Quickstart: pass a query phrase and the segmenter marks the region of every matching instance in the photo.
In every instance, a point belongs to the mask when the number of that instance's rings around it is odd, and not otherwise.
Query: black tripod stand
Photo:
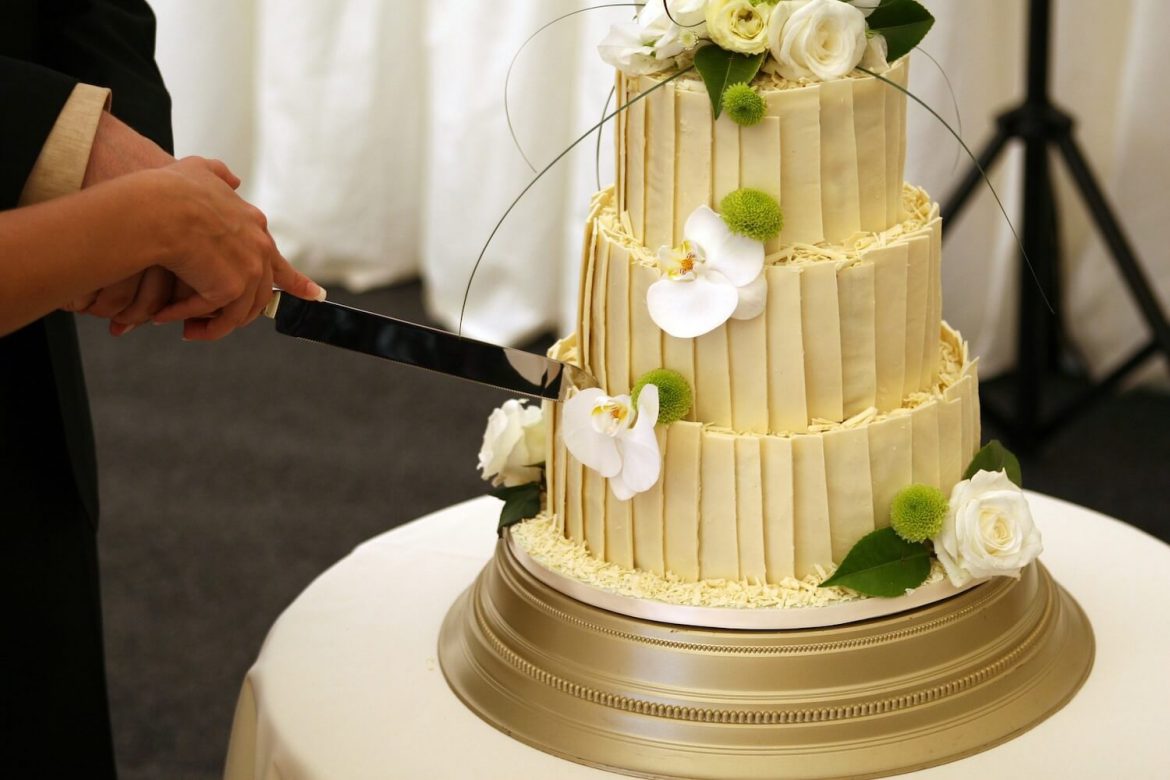
[[[977,157],[982,168],[989,171],[1010,140],[1019,139],[1025,146],[1022,242],[1035,271],[1036,279],[1021,260],[1016,367],[1013,374],[1014,414],[1008,417],[983,398],[983,413],[1018,449],[1034,449],[1056,430],[1117,387],[1124,378],[1159,351],[1170,361],[1170,325],[1121,227],[1073,135],[1073,118],[1052,104],[1049,94],[1051,0],[1030,0],[1026,92],[1024,103],[998,116],[996,133]],[[1054,147],[1060,154],[1094,222],[1152,334],[1150,341],[1131,355],[1115,371],[1052,414],[1044,415],[1045,384],[1061,369],[1062,358],[1070,353],[1061,315],[1060,252],[1048,148]],[[972,167],[941,208],[944,224],[954,219],[983,180],[978,167]],[[1056,312],[1044,303],[1045,296]]]

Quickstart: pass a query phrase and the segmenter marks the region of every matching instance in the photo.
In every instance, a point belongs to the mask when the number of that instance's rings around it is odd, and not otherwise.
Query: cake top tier
[[[783,212],[784,230],[768,243],[769,253],[795,243],[844,242],[857,232],[882,232],[901,221],[900,202],[905,154],[906,50],[917,40],[903,33],[914,20],[906,18],[905,8],[920,9],[928,29],[931,16],[912,0],[799,0],[754,4],[746,0],[650,0],[633,22],[614,26],[598,48],[604,59],[619,68],[617,133],[617,190],[619,211],[628,212],[635,237],[652,249],[678,244],[687,215],[703,204],[717,209],[725,195],[743,187],[761,190],[777,200]]]

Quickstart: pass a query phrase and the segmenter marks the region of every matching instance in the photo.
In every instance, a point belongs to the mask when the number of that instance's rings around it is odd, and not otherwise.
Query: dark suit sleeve
[[[76,79],[37,65],[0,56],[0,160],[0,210],[12,208],[16,206],[25,183],[51,129],[76,84]]]
[[[144,0],[57,0],[42,3],[44,46],[51,66],[84,82],[110,88],[113,92],[112,113],[169,152],[173,151],[170,98],[154,58],[156,23],[153,12]]]

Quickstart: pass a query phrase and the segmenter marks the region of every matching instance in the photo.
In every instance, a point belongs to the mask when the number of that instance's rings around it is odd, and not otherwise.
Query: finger
[[[114,318],[115,323],[122,324],[138,325],[150,319],[172,301],[175,278],[170,272],[158,266],[154,266],[144,272],[134,301]]]
[[[212,341],[222,338],[243,324],[248,315],[255,296],[255,287],[248,289],[246,294],[227,305],[219,316],[208,320],[204,320],[205,325],[192,329],[190,336],[187,327],[184,328],[184,337],[190,340]]]
[[[325,300],[327,295],[325,289],[303,274],[297,271],[284,258],[277,255],[273,264],[274,280],[277,287],[295,296],[303,299],[321,301]]]
[[[84,312],[95,316],[112,319],[134,301],[143,274],[136,275],[101,290],[92,304]]]
[[[273,295],[273,275],[271,264],[266,264],[263,274],[257,289],[255,298],[252,309],[245,320],[244,325],[248,325],[258,318],[267,306]]]
[[[208,159],[205,161],[208,168],[233,189],[237,189],[240,185],[241,181],[228,167],[225,163],[217,159]]]
[[[152,321],[157,324],[164,324],[184,320],[203,318],[213,314],[221,307],[217,304],[210,302],[198,293],[194,293],[185,299],[169,304],[154,315]]]
[[[100,290],[99,290],[72,300],[66,304],[61,308],[65,311],[80,313],[85,312],[95,301]]]

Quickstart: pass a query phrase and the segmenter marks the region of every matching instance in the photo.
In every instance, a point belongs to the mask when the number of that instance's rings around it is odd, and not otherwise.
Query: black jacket
[[[112,778],[115,772],[105,684],[95,531],[98,517],[96,464],[87,398],[73,317],[59,311],[0,339],[0,596],[5,624],[4,641],[0,643],[0,765],[7,776]],[[153,58],[155,20],[144,0],[3,0],[0,4],[0,210],[14,208],[31,169],[61,109],[78,80],[113,89],[113,113],[163,147],[171,150],[170,101]]]

